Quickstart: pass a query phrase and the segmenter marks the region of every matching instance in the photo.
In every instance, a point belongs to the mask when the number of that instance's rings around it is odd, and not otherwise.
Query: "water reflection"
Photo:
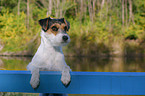
[[[102,72],[145,72],[145,58],[135,58],[111,57],[102,58],[92,57],[65,57],[67,63],[71,68],[74,71],[85,71]],[[30,62],[32,57],[0,57],[0,70],[26,70],[26,67],[29,62]],[[25,96],[38,96],[38,94],[31,94],[13,93],[0,93],[0,96]],[[115,96],[113,95],[81,95],[71,94],[68,96]],[[122,95],[115,95],[118,96],[124,96]],[[138,95],[133,95],[136,96]]]
[[[26,67],[29,62],[30,62],[31,58],[32,57],[0,57],[0,69],[7,70],[26,70]]]
[[[67,57],[66,60],[67,64],[71,67],[73,71],[86,71],[101,72],[144,72],[145,70],[145,58],[130,58],[116,57],[98,58],[94,58],[80,57],[82,58],[74,57]]]

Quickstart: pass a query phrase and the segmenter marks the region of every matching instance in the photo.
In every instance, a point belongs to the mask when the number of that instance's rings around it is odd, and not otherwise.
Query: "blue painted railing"
[[[124,95],[145,95],[145,72],[71,72],[71,82],[69,86],[67,87],[63,86],[63,85],[60,80],[61,76],[61,72],[50,72],[44,71],[40,72],[40,87],[34,90],[29,83],[31,76],[31,75],[30,71],[11,71],[1,70],[0,73],[0,92],[17,92],[36,93],[58,93],[77,94],[108,94]]]

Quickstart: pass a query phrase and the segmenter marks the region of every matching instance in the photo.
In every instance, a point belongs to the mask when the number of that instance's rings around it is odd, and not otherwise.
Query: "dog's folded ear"
[[[49,28],[49,21],[51,20],[50,16],[49,18],[41,19],[40,18],[39,23],[44,31],[46,32]]]
[[[67,31],[69,31],[70,27],[70,23],[66,20],[63,18],[64,21],[67,26]]]

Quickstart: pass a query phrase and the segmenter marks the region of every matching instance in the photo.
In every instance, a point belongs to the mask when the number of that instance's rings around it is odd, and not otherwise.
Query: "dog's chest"
[[[62,61],[63,57],[63,53],[59,50],[55,49],[55,50],[52,48],[41,48],[43,49],[39,49],[37,55],[38,53],[39,58],[38,56],[39,61],[40,59],[39,64],[41,64],[43,66],[53,66],[62,62],[59,61]]]

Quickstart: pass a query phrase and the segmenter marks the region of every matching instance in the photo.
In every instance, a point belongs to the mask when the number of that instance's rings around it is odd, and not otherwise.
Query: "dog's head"
[[[63,46],[67,45],[70,41],[70,38],[68,34],[66,33],[69,31],[70,27],[70,23],[66,20],[64,18],[58,19],[53,19],[49,17],[50,18],[41,19],[39,20],[39,24],[41,25],[43,32],[44,30],[45,36],[50,42],[51,42],[52,46]]]

